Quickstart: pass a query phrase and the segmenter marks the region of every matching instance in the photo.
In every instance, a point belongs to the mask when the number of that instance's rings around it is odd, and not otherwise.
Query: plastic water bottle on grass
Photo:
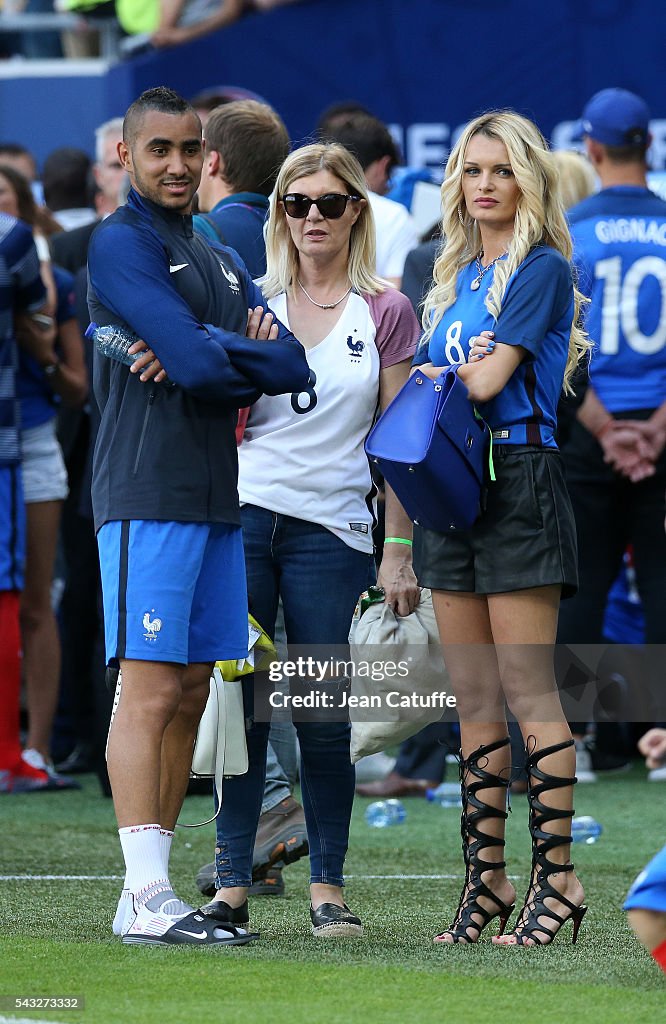
[[[603,831],[602,826],[592,816],[580,816],[572,818],[572,839],[574,843],[583,843],[589,845],[596,843]]]
[[[427,801],[437,803],[441,806],[447,808],[451,807],[458,808],[462,808],[462,802],[460,784],[452,782],[443,782],[434,789],[427,789],[425,795]]]
[[[394,825],[402,824],[406,818],[406,811],[402,803],[396,799],[387,800],[374,802],[368,806],[365,812],[365,819],[368,825],[375,828],[385,828]]]

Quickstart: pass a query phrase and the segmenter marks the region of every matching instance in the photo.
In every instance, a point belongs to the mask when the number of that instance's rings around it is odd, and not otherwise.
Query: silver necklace
[[[485,267],[482,265],[481,260],[484,254],[482,249],[479,254],[475,257],[475,261],[477,272],[477,276],[471,281],[470,288],[473,292],[478,290],[485,275],[505,254],[504,252],[494,259]]]
[[[299,277],[297,279],[297,283],[307,298],[311,303],[319,308],[324,310],[333,309],[339,305],[350,293],[352,290],[351,284],[349,288],[337,301],[330,303],[320,303],[313,299],[311,295],[307,291],[301,282]]]

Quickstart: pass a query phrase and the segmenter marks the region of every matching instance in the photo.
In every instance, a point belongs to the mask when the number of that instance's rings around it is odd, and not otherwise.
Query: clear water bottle
[[[590,845],[596,843],[603,831],[602,826],[595,819],[590,816],[581,816],[572,818],[572,840],[576,843],[584,843]]]
[[[365,820],[371,827],[380,828],[384,828],[403,823],[406,818],[406,811],[402,803],[396,799],[387,800],[374,802],[368,806],[365,812]]]
[[[425,797],[427,801],[437,803],[443,807],[449,807],[462,808],[462,802],[460,784],[452,782],[443,782],[434,789],[426,789]]]
[[[129,354],[128,349],[139,339],[135,332],[119,325],[112,325],[100,326],[95,323],[90,323],[85,333],[85,337],[92,339],[99,352],[105,356],[130,366],[142,353]]]

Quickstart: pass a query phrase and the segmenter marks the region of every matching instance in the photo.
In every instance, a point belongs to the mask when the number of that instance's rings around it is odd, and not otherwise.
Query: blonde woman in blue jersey
[[[585,910],[583,889],[569,860],[575,756],[573,740],[559,701],[553,670],[553,652],[560,599],[574,593],[577,586],[575,529],[555,437],[557,401],[589,344],[577,326],[581,301],[570,274],[571,242],[560,201],[554,164],[545,140],[532,122],[510,111],[492,111],[467,125],[450,155],[442,188],[444,247],[435,264],[433,285],[424,307],[425,336],[413,362],[434,379],[447,364],[462,363],[459,374],[493,433],[496,482],[489,482],[484,512],[470,530],[443,535],[418,528],[414,541],[415,565],[420,584],[431,588],[446,661],[455,690],[461,726],[462,829],[466,879],[453,923],[434,940],[441,943],[475,943],[490,920],[499,917],[499,943],[526,945],[549,944],[570,917],[575,941]],[[505,870],[504,841],[507,793],[511,771],[506,704],[519,722],[526,745],[533,869],[524,903],[511,934],[503,935],[517,896]]]

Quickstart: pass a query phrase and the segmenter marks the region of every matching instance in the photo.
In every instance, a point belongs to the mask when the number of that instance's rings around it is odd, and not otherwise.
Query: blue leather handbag
[[[378,420],[367,437],[365,448],[369,458],[377,464],[413,522],[421,526],[442,533],[470,528],[481,511],[481,497],[491,436],[488,427],[475,411],[464,383],[457,374],[458,366],[449,366],[434,381],[418,370],[408,380]]]

